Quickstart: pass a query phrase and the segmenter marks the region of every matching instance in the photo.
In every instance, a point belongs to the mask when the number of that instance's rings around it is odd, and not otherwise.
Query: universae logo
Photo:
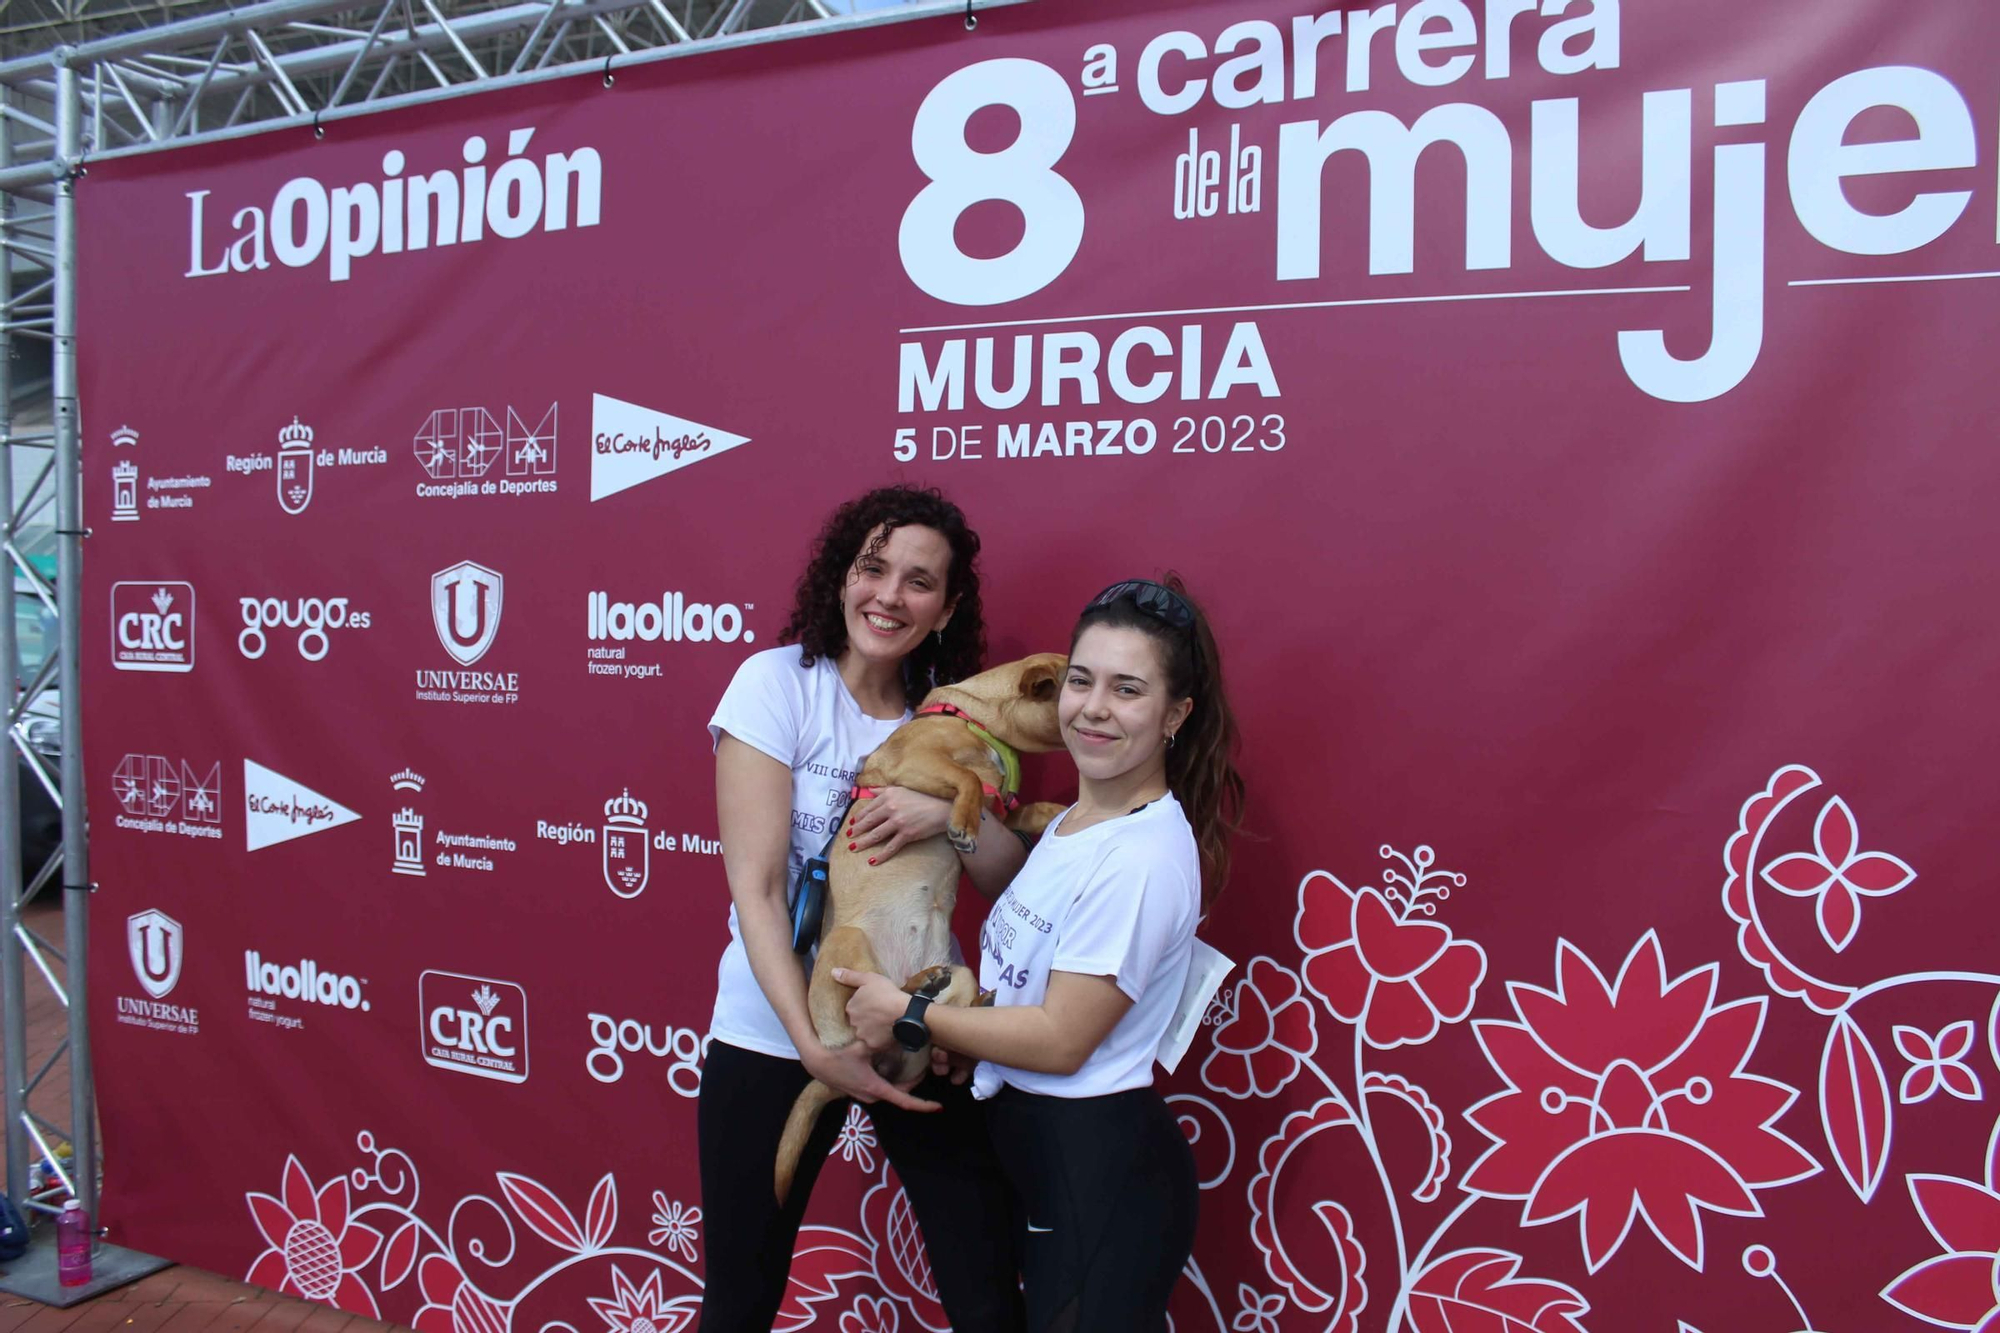
[[[431,576],[431,600],[434,626],[443,648],[462,666],[472,666],[490,649],[499,627],[503,606],[504,578],[499,572],[470,561],[462,561]]]
[[[155,1000],[163,999],[172,992],[179,980],[183,961],[183,930],[180,923],[157,909],[148,909],[128,917],[127,928],[128,950],[134,973],[144,991]]]

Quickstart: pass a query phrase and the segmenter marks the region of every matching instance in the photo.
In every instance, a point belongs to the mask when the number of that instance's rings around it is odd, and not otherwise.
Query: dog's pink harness
[[[982,783],[983,793],[992,798],[995,817],[1003,822],[1008,814],[1018,806],[1019,758],[1013,748],[992,735],[985,727],[960,708],[950,703],[937,703],[918,709],[914,716],[943,715],[959,718],[978,739],[993,751],[1003,770],[1003,787],[996,787],[989,783]],[[878,788],[855,786],[850,791],[851,801],[871,799],[881,794]]]

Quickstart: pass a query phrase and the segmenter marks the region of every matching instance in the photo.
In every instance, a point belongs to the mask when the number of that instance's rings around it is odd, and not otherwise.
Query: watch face
[[[906,1016],[895,1022],[892,1028],[892,1035],[903,1049],[913,1052],[920,1049],[930,1041],[927,1025],[920,1019]]]

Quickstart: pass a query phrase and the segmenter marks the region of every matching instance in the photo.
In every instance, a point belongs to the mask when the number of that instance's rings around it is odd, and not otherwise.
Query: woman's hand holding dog
[[[834,981],[854,989],[846,1004],[846,1017],[860,1044],[872,1051],[883,1051],[894,1045],[892,1026],[907,1010],[911,997],[886,977],[876,973],[837,968],[833,972]]]
[[[870,865],[887,860],[903,847],[944,832],[951,812],[951,801],[901,787],[885,787],[870,799],[859,802],[851,812],[844,833],[853,851],[872,851]]]
[[[947,1077],[953,1085],[963,1085],[970,1079],[978,1062],[975,1058],[949,1051],[934,1044],[931,1048],[931,1072],[934,1076]]]
[[[888,1102],[907,1110],[923,1112],[938,1111],[939,1103],[911,1096],[907,1087],[898,1087],[882,1077],[872,1065],[873,1052],[866,1040],[857,1040],[837,1050],[819,1046],[816,1050],[802,1053],[802,1062],[813,1077],[844,1095],[863,1103]]]

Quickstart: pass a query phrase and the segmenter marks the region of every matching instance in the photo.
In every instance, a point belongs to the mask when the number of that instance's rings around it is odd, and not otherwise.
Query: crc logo
[[[111,593],[112,643],[113,666],[119,670],[186,673],[193,670],[195,646],[195,593],[188,582],[128,581],[113,583]]]
[[[205,776],[186,762],[159,756],[126,754],[114,771],[114,790],[121,809],[130,816],[163,819],[174,817],[177,812],[189,823],[220,824],[222,816],[220,770],[219,762],[211,764]]]
[[[525,991],[515,983],[427,969],[420,977],[421,1040],[425,1062],[441,1069],[514,1083],[524,1082],[528,1076],[528,1035]]]
[[[180,977],[183,958],[183,929],[179,923],[156,909],[149,909],[127,917],[128,951],[135,975],[146,993],[157,1001],[172,992]]]
[[[298,629],[297,649],[303,659],[315,662],[322,660],[330,649],[329,629],[364,629],[371,626],[371,612],[350,610],[348,598],[305,598],[294,602],[273,598],[242,597],[239,601],[244,627],[238,638],[239,651],[248,659],[260,659],[269,644],[265,630]]]
[[[462,666],[471,666],[487,652],[497,634],[502,610],[504,579],[500,573],[470,561],[464,561],[436,573],[431,577],[431,600],[434,625],[443,648]]]
[[[691,1099],[700,1095],[702,1064],[713,1039],[691,1029],[665,1026],[657,1030],[635,1020],[616,1021],[604,1014],[588,1013],[592,1047],[586,1058],[586,1068],[592,1078],[601,1083],[618,1083],[625,1071],[625,1054],[646,1054],[671,1061],[666,1072],[666,1082],[675,1093]]]
[[[533,426],[511,406],[505,408],[505,426],[485,407],[445,408],[433,412],[413,438],[413,450],[424,471],[434,480],[476,480],[485,476],[496,459],[505,454],[507,476],[548,476],[556,472],[557,404],[552,403]]]

